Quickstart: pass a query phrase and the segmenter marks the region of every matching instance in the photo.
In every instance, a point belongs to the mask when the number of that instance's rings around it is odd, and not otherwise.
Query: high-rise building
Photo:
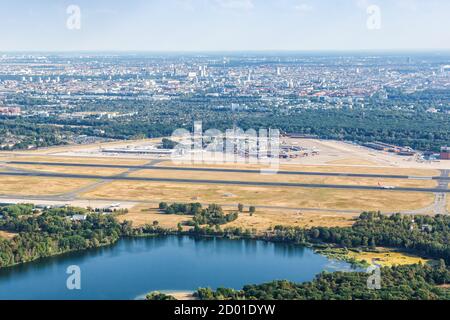
[[[282,67],[277,67],[277,76],[281,76],[282,71],[281,68]]]
[[[445,65],[441,67],[441,72],[442,74],[446,74],[450,75],[450,65]]]
[[[202,77],[207,77],[207,67],[205,66],[199,66],[199,70],[201,78]]]

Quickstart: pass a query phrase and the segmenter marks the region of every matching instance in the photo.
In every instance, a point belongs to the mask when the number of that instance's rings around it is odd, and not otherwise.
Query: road
[[[434,205],[433,212],[437,214],[447,214],[447,194],[445,193],[437,193]],[[448,190],[448,181],[447,181],[443,179],[439,181],[439,183],[438,188]],[[441,177],[446,178],[450,177],[449,176],[450,170],[441,170]]]
[[[82,174],[70,174],[46,172],[15,172],[17,171],[9,172],[0,172],[0,176],[40,177],[55,178],[60,178],[106,180],[119,180],[132,181],[155,182],[179,183],[200,184],[209,184],[232,185],[259,186],[286,187],[319,188],[344,189],[373,190],[387,190],[386,188],[375,186],[338,185],[334,184],[315,184],[295,183],[273,182],[265,182],[245,181],[231,180],[227,181],[223,180],[189,179],[150,178],[148,177],[131,177],[123,174],[112,176],[84,175]],[[450,192],[449,188],[417,188],[397,187],[388,191],[419,192],[446,193]]]
[[[132,205],[141,204],[146,204],[157,205],[162,201],[153,201],[145,200],[147,201],[118,198],[104,198],[106,199],[98,198],[73,198],[66,195],[50,196],[24,196],[4,195],[0,195],[0,202],[1,204],[3,199],[6,203],[37,203],[58,204],[62,205],[74,202],[88,202],[90,207],[94,207],[98,203],[109,203],[134,204]],[[279,210],[301,212],[303,211],[308,212],[317,212],[324,213],[322,212],[337,213],[350,213],[358,215],[363,211],[359,210],[348,210],[320,208],[287,207],[281,206],[276,206],[254,205],[257,209]],[[225,204],[218,203],[221,207],[230,209],[237,208],[238,204],[234,204],[224,203]],[[200,203],[205,206],[207,206],[211,203]],[[386,214],[394,214],[394,212],[383,212]]]
[[[443,192],[435,192],[435,201],[431,205],[421,209],[411,211],[410,213],[415,214],[427,214],[431,213],[436,214],[447,214],[447,193]],[[438,189],[443,190],[448,190],[448,180],[445,179],[449,177],[450,170],[441,170],[441,177],[444,179],[439,180]]]
[[[92,184],[64,194],[50,196],[33,196],[34,199],[46,200],[69,201],[77,199],[80,194],[91,190],[115,180],[125,180],[182,183],[195,183],[218,184],[264,186],[276,186],[318,188],[352,189],[371,190],[387,190],[383,187],[319,184],[280,183],[272,182],[232,181],[208,180],[178,179],[166,179],[138,177],[129,177],[129,174],[136,171],[145,169],[150,170],[160,170],[222,172],[255,173],[261,173],[258,170],[214,168],[202,168],[156,167],[156,165],[164,160],[153,160],[146,164],[139,166],[100,164],[76,164],[60,162],[46,162],[12,161],[7,163],[11,165],[15,164],[78,167],[116,168],[127,169],[124,173],[114,176],[81,175],[77,174],[50,173],[29,169],[6,167],[8,171],[0,172],[0,175],[31,176],[68,178],[94,179],[97,181]],[[449,175],[450,170],[442,170],[440,176],[436,177],[413,177],[401,175],[389,175],[367,174],[309,172],[293,171],[279,171],[278,174],[285,175],[308,175],[354,177],[407,179],[415,179],[438,180],[439,185],[436,189],[416,188],[398,188],[392,189],[389,191],[423,192],[433,192],[436,196],[435,202],[429,207],[403,213],[420,214],[431,212],[438,213],[446,213],[446,199],[448,191]],[[257,208],[266,209],[300,210],[307,211],[323,211],[323,209],[305,208],[288,208],[264,206],[260,206]],[[103,199],[110,201],[127,201],[130,199]],[[14,198],[14,196],[0,196],[0,199]],[[345,211],[337,210],[325,210],[338,213]],[[27,197],[23,197],[25,201]]]
[[[261,170],[243,169],[215,168],[183,167],[154,166],[159,162],[163,162],[165,160],[152,160],[148,165],[135,166],[125,165],[103,164],[66,163],[62,162],[42,162],[20,161],[8,161],[4,164],[15,165],[36,165],[53,166],[76,167],[106,168],[127,169],[134,171],[141,170],[159,170],[182,171],[213,172],[245,173],[261,173]],[[277,171],[276,174],[285,175],[297,175],[320,176],[354,177],[361,178],[373,178],[396,179],[406,179],[429,180],[439,180],[450,181],[450,176],[436,176],[422,177],[403,175],[389,175],[375,174],[353,173],[323,172],[288,171]]]

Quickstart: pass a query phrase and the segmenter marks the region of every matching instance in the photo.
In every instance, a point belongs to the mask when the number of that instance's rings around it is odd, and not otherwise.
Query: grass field
[[[2,176],[0,178],[0,194],[5,195],[25,195],[30,196],[37,195],[53,195],[65,193],[81,188],[95,182],[95,180],[85,179],[72,179],[54,178],[32,177]]]
[[[159,226],[166,228],[176,229],[178,224],[191,218],[187,216],[177,215],[173,215],[161,214],[158,209],[156,205],[152,205],[140,204],[130,209],[128,213],[118,216],[118,220],[122,222],[126,220],[128,221],[132,221],[134,227],[139,227],[143,226],[147,224],[152,224],[154,220],[159,222]]]
[[[238,219],[226,225],[228,227],[240,227],[244,229],[255,229],[259,232],[263,232],[278,225],[286,226],[307,228],[316,227],[349,227],[354,223],[355,215],[354,213],[348,213],[318,212],[313,212],[285,210],[279,210],[259,209],[255,214],[251,215],[247,212],[240,213]]]
[[[126,181],[114,181],[79,196],[91,199],[115,199],[148,201],[189,202],[215,203],[222,204],[233,204],[242,203],[247,205],[288,207],[293,208],[309,208],[355,210],[381,210],[387,212],[394,212],[422,208],[431,204],[434,200],[434,195],[430,193],[421,193],[390,191],[343,190],[339,189],[314,189],[306,188],[224,185],[146,182]]]
[[[344,177],[320,176],[288,175],[264,175],[257,173],[244,173],[222,172],[200,172],[196,171],[144,170],[132,173],[130,176],[145,177],[179,179],[207,180],[240,181],[268,182],[306,183],[307,184],[327,184],[348,185],[371,186],[386,185],[400,187],[409,187],[432,188],[437,186],[437,182],[430,180],[387,179],[362,178]]]
[[[278,225],[303,227],[307,228],[320,226],[325,227],[344,227],[351,226],[354,222],[355,214],[349,213],[317,212],[304,212],[289,210],[281,210],[259,209],[256,213],[251,216],[248,212],[238,213],[240,218],[222,227],[240,227],[244,229],[255,229],[259,232],[263,232]],[[160,226],[167,228],[177,229],[177,224],[192,218],[188,216],[171,215],[161,214],[157,208],[157,205],[144,204],[140,204],[129,210],[128,214],[117,216],[120,221],[128,220],[133,222],[133,225],[138,227],[158,221]],[[234,209],[227,207],[223,209],[227,212],[233,212],[238,210]]]
[[[16,165],[14,164],[7,167],[29,170],[47,172],[55,173],[74,174],[96,175],[101,176],[106,176],[117,175],[122,173],[126,171],[126,169],[108,168],[83,167],[76,167],[56,166],[34,165]]]
[[[419,263],[426,264],[429,260],[400,251],[391,250],[386,248],[377,248],[377,252],[357,252],[349,251],[348,256],[358,261],[363,261],[369,264],[376,263],[383,266],[406,265],[418,264]]]

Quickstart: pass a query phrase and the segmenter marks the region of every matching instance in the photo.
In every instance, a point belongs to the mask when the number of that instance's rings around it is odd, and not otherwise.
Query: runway
[[[20,161],[9,161],[4,164],[17,165],[37,165],[52,166],[75,167],[107,168],[116,169],[127,169],[135,171],[138,170],[159,170],[182,171],[213,172],[246,173],[254,173],[259,174],[262,170],[248,169],[211,168],[187,167],[174,167],[147,165],[136,166],[124,165],[102,164],[94,164],[54,162],[42,162]],[[450,181],[450,177],[446,176],[422,176],[394,175],[373,174],[355,173],[323,172],[288,171],[277,171],[276,174],[285,175],[297,175],[320,176],[348,177],[363,178],[401,179],[428,180],[435,180]]]
[[[250,186],[283,187],[319,188],[338,189],[377,190],[392,191],[415,192],[449,193],[450,190],[446,188],[414,188],[398,187],[391,189],[375,186],[335,185],[337,184],[315,184],[295,183],[273,182],[267,182],[222,180],[185,179],[154,178],[144,177],[132,177],[124,175],[106,176],[75,174],[71,174],[44,172],[9,172],[0,172],[0,176],[40,177],[53,178],[87,179],[112,181],[117,180],[133,181],[156,182],[178,183],[201,184],[239,185]]]

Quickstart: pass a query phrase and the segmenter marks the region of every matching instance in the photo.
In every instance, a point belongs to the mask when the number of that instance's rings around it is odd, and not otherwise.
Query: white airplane
[[[394,189],[397,187],[393,186],[384,186],[379,183],[378,182],[378,186],[384,189]]]

